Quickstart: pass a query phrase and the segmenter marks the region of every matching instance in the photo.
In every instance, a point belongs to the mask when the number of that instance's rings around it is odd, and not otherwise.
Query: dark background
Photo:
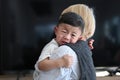
[[[53,29],[62,11],[67,7],[73,4],[80,3],[84,3],[93,8],[95,13],[96,21],[96,31],[94,36],[92,37],[95,39],[93,53],[93,57],[94,63],[96,67],[101,66],[120,66],[120,15],[120,1],[118,0],[67,0],[0,0],[0,25],[1,35],[1,39],[0,66],[0,72],[8,71],[23,70],[32,70],[34,69],[34,65],[37,60],[44,45],[52,39],[53,33]]]

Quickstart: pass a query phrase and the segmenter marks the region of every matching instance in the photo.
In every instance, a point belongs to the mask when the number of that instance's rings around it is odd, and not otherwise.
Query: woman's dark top
[[[88,45],[87,41],[81,41],[83,40],[76,42],[78,43],[72,44],[66,44],[73,49],[76,53],[78,58],[80,69],[80,73],[81,75],[79,80],[96,80],[96,76],[94,64],[93,65],[92,53]]]

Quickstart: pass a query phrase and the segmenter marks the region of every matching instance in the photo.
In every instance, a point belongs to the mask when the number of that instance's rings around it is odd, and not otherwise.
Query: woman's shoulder
[[[67,51],[70,52],[74,50],[70,47],[71,46],[66,45],[63,45],[59,47],[59,50]]]

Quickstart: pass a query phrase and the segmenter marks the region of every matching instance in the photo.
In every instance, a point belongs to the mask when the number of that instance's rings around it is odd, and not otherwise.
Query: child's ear
[[[57,26],[55,26],[54,29],[55,35],[57,31]]]

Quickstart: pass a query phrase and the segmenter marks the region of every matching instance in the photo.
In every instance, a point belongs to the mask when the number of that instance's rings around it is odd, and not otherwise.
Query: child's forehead
[[[57,26],[64,28],[67,27],[65,28],[70,27],[75,27],[71,25],[66,23],[61,23]]]
[[[74,26],[69,24],[63,23],[62,23],[58,25],[58,27],[66,29],[76,29],[81,31],[81,28],[78,26]]]

